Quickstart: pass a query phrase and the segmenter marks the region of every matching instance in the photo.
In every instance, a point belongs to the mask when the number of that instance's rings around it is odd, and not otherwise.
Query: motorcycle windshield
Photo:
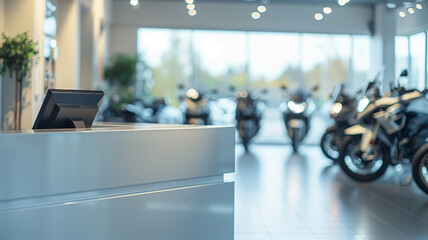
[[[301,103],[306,102],[309,97],[309,93],[303,89],[298,89],[290,95],[290,100],[296,103]]]

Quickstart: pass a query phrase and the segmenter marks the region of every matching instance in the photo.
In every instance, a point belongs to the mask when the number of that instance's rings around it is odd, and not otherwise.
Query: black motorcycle
[[[420,140],[424,143],[417,151],[414,156],[412,160],[412,175],[414,180],[421,190],[428,194],[428,138],[420,138]],[[428,124],[424,123],[423,129],[424,127],[428,132]]]
[[[253,98],[250,93],[246,91],[242,91],[237,98],[236,116],[237,124],[237,128],[239,136],[242,141],[245,151],[248,151],[248,146],[252,138],[256,136],[260,128],[260,122],[262,115],[260,108],[258,106],[258,101]]]
[[[330,116],[335,122],[332,126],[328,127],[322,136],[320,144],[322,151],[328,158],[334,161],[337,161],[339,154],[339,148],[345,136],[345,129],[353,125],[357,116],[357,110],[365,106],[370,100],[374,100],[380,98],[380,91],[379,87],[380,81],[380,75],[382,74],[383,70],[377,74],[375,79],[371,81],[362,89],[357,93],[356,97],[352,97],[346,94],[344,84],[340,85],[337,87],[332,95],[332,99],[335,101],[330,110]]]
[[[390,94],[370,102],[358,112],[358,119],[359,123],[345,130],[346,135],[339,150],[339,164],[347,175],[359,181],[371,181],[381,177],[391,163],[393,165],[409,162],[417,148],[417,142],[419,138],[424,137],[421,131],[420,123],[428,121],[428,115],[420,112],[411,110],[411,105],[424,97],[426,91],[422,92],[414,89],[408,90],[400,87],[392,90]]]
[[[292,141],[293,152],[298,152],[298,147],[304,139],[308,132],[310,128],[310,122],[313,111],[314,113],[315,107],[311,95],[306,89],[300,88],[290,94],[288,101],[283,103],[280,108],[283,112],[283,117],[287,132],[288,135]],[[315,87],[312,91],[316,91],[319,87]]]
[[[185,116],[185,124],[202,125],[206,125],[210,124],[210,109],[208,104],[208,100],[206,99],[202,93],[192,88],[186,92],[185,102],[182,106],[183,111]]]
[[[333,103],[330,109],[330,117],[334,120],[334,124],[328,127],[322,136],[320,144],[321,149],[325,156],[331,160],[336,161],[339,156],[338,148],[344,136],[344,130],[350,126],[350,122],[356,115],[356,108],[357,106],[355,98],[349,95],[345,92],[345,88],[343,84],[340,84],[335,90],[332,95]]]

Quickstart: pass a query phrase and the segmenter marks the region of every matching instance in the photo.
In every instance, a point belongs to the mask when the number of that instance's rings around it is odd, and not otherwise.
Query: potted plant
[[[120,104],[125,103],[132,103],[134,100],[134,94],[133,89],[135,81],[137,58],[134,56],[130,56],[123,54],[118,54],[113,56],[111,60],[111,64],[105,68],[104,72],[104,76],[109,86],[110,100],[110,106],[114,111],[118,111]],[[114,98],[118,98],[119,102],[115,101]]]
[[[14,76],[15,82],[15,90],[14,113],[14,129],[17,130],[21,128],[21,103],[23,83],[27,74],[29,73],[33,58],[37,63],[39,51],[35,47],[39,44],[28,37],[28,32],[23,32],[25,33],[18,34],[14,37],[10,37],[3,33],[2,34],[3,40],[0,49],[0,72],[3,76],[8,71],[11,77]]]

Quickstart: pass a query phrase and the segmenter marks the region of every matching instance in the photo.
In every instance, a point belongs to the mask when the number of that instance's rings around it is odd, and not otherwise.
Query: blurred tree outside
[[[177,87],[179,83],[183,83],[188,82],[187,76],[184,71],[185,66],[180,60],[181,53],[179,47],[182,43],[178,37],[173,35],[171,39],[171,43],[168,50],[163,53],[161,65],[157,67],[153,67],[153,76],[154,84],[151,92],[154,98],[164,98],[168,104],[174,106],[178,106],[179,102],[177,91]]]

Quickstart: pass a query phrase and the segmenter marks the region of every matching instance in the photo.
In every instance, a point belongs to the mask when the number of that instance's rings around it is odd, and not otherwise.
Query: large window
[[[302,71],[304,75],[304,85],[310,87],[317,85],[319,86],[321,91],[319,97],[325,100],[337,84],[347,82],[348,76],[348,70],[349,60],[351,53],[351,37],[347,35],[304,34],[302,41],[303,51],[301,65]]]
[[[400,78],[400,84],[408,88],[416,88],[422,91],[426,86],[427,63],[426,58],[427,51],[426,46],[426,34],[427,33],[423,32],[408,36],[395,36],[395,60],[396,76],[399,76],[404,69],[408,69],[409,75],[407,78]]]
[[[144,73],[139,73],[137,92],[157,97],[165,97],[172,103],[177,103],[183,89],[192,87],[205,91],[211,91],[223,96],[231,96],[231,86],[236,89],[265,90],[269,92],[267,100],[274,104],[281,100],[281,87],[294,88],[300,85],[310,88],[316,85],[320,87],[320,94],[315,95],[322,100],[327,99],[328,95],[338,83],[346,82],[355,78],[357,82],[362,82],[360,78],[365,78],[369,67],[369,53],[370,45],[369,36],[356,36],[346,35],[250,32],[191,30],[151,29],[144,28],[138,30],[138,49],[141,69]]]
[[[398,77],[403,70],[408,69],[409,63],[409,38],[406,36],[396,36],[395,39],[395,76],[397,76]],[[402,84],[407,85],[407,81],[400,84]]]
[[[352,68],[349,75],[351,79],[349,79],[348,84],[349,87],[352,92],[356,92],[362,87],[361,84],[363,82],[368,78],[368,74],[370,67],[370,36],[358,35],[352,37]]]
[[[425,70],[426,72],[425,65],[426,67],[425,59],[426,49],[425,51],[426,41],[426,36],[424,32],[409,36],[410,44],[410,53],[411,63],[410,76],[409,81],[410,79],[409,88],[417,88],[421,90],[425,89]]]
[[[221,93],[227,93],[230,87],[243,88],[246,80],[246,71],[245,67],[246,61],[246,51],[245,46],[246,36],[244,32],[201,31],[193,31],[192,38],[192,47],[191,58],[193,59],[194,73],[194,81],[193,86],[202,90],[215,90]]]
[[[156,98],[164,98],[169,104],[178,105],[178,96],[180,95],[178,85],[188,86],[192,85],[192,76],[193,72],[192,65],[191,54],[189,54],[191,41],[190,35],[192,31],[186,30],[150,29],[140,29],[138,32],[138,43],[137,47],[139,56],[139,64],[136,91],[136,95],[141,98],[146,97],[146,95],[150,95]]]
[[[299,53],[300,43],[298,34],[263,33],[258,32],[256,33],[249,33],[249,39],[248,43],[249,47],[249,80],[252,86],[258,86],[258,84],[273,84],[269,87],[278,87],[278,84],[293,85],[299,81],[300,75],[295,73],[299,71]]]

